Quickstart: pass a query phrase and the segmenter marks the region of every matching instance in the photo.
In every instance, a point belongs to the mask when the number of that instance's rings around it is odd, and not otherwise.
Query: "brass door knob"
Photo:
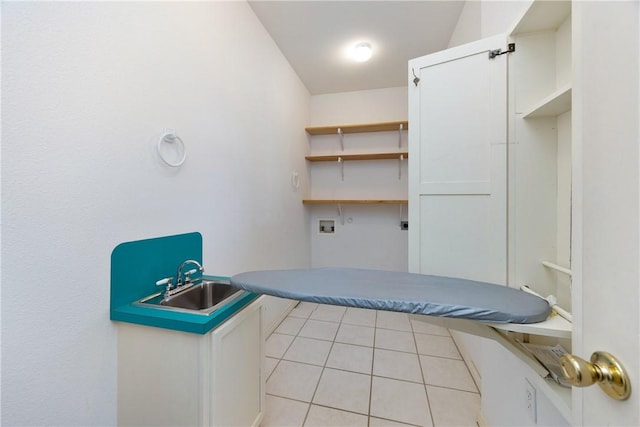
[[[618,400],[624,400],[628,399],[631,393],[631,387],[628,375],[624,368],[614,356],[607,352],[597,351],[592,354],[590,363],[574,355],[565,355],[560,358],[561,367],[565,376],[574,387],[586,387],[598,382],[602,390],[611,397]]]

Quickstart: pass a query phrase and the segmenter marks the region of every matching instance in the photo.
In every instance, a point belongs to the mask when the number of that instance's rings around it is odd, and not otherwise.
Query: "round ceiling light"
[[[352,52],[352,57],[355,61],[360,62],[364,62],[370,59],[372,55],[372,49],[371,44],[367,43],[358,43],[353,47]]]

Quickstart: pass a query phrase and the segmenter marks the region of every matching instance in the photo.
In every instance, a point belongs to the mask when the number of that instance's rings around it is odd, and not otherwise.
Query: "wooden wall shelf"
[[[341,159],[345,161],[354,160],[382,160],[387,159],[396,160],[400,159],[400,156],[403,156],[403,160],[408,158],[408,153],[406,150],[405,152],[385,153],[354,154],[344,154],[326,155],[306,156],[305,158],[310,161],[314,162],[327,161],[338,161],[338,158],[343,158]]]
[[[366,199],[368,200],[360,199],[304,199],[303,202],[305,204],[398,204],[402,205],[404,204],[408,204],[408,200],[373,199]]]
[[[343,134],[354,133],[379,132],[384,131],[396,131],[400,130],[400,125],[402,125],[402,130],[408,130],[408,121],[395,121],[391,122],[375,123],[337,126],[308,127],[304,129],[311,135],[328,135],[337,134],[339,129],[341,129]]]

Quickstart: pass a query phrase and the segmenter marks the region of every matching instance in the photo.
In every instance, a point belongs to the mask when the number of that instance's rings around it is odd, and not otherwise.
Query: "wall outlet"
[[[318,232],[321,234],[335,234],[335,220],[319,220],[318,225]]]
[[[537,412],[536,391],[535,387],[527,380],[525,378],[525,387],[526,409],[530,419],[535,425],[537,422],[537,415],[536,417]]]

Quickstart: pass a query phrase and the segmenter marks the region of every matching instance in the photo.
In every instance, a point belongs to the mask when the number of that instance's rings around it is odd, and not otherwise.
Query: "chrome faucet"
[[[183,274],[182,271],[185,266],[190,264],[194,264],[198,267],[197,271],[204,272],[204,268],[198,261],[194,260],[186,260],[178,267],[176,281],[176,289],[182,286],[190,283],[190,277],[189,279],[190,274],[196,273],[196,270],[190,270],[185,273],[186,279],[183,284],[182,278]]]
[[[165,286],[164,298],[166,299],[185,290],[191,286],[191,282],[190,275],[198,272],[203,272],[204,270],[203,266],[196,260],[186,260],[178,266],[175,288],[172,283],[174,277],[169,277],[156,281],[156,286]],[[185,279],[183,282],[183,275],[182,271],[185,266],[190,264],[194,264],[199,268],[186,271],[184,274]]]

